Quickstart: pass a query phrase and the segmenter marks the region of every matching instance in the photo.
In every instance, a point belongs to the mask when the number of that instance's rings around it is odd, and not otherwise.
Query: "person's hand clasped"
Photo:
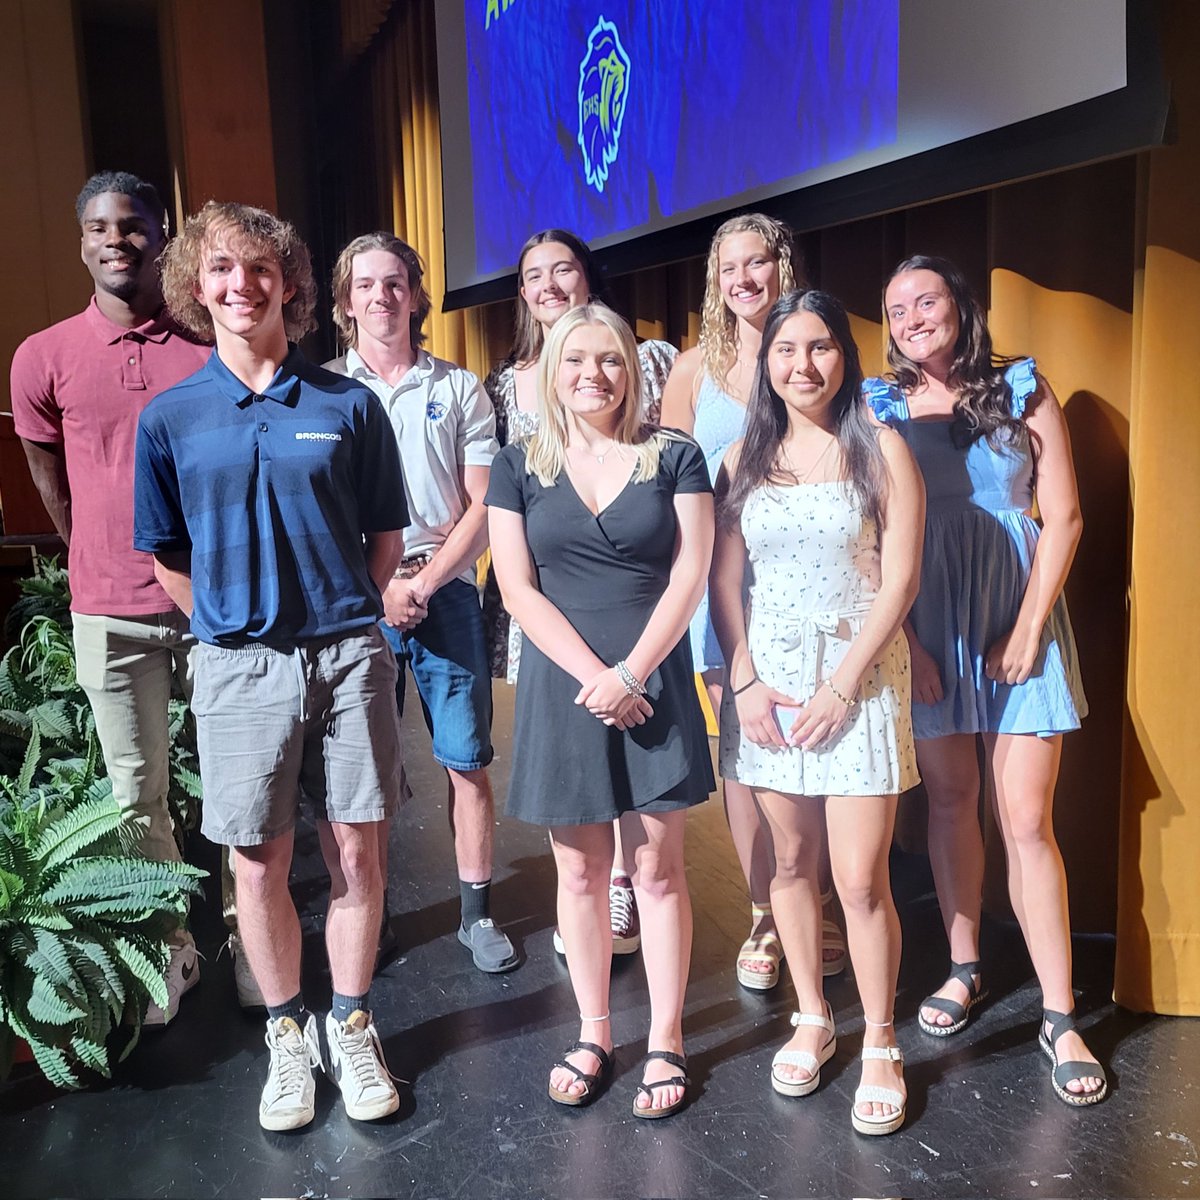
[[[940,671],[935,661],[925,648],[913,640],[910,644],[910,650],[912,681],[912,698],[914,702],[930,705],[941,702],[945,696]]]
[[[643,724],[653,713],[654,709],[645,697],[629,694],[616,669],[610,667],[602,671],[582,687],[575,699],[576,704],[584,705],[590,713],[607,725],[624,730]]]
[[[994,682],[1011,685],[1024,683],[1031,676],[1040,648],[1040,636],[1015,628],[988,647],[985,659],[985,675]]]
[[[789,742],[793,746],[808,750],[818,749],[837,735],[848,720],[852,707],[834,689],[832,685],[827,683],[821,685],[808,703],[802,706],[800,713],[789,732]]]
[[[383,595],[385,621],[389,625],[404,631],[411,629],[420,623],[428,614],[427,599],[419,585],[419,576],[410,579],[394,578],[386,588]]]
[[[776,716],[775,707],[779,706],[795,708],[799,706],[797,701],[769,687],[758,679],[735,694],[735,704],[742,730],[746,737],[757,746],[784,748],[788,746]]]

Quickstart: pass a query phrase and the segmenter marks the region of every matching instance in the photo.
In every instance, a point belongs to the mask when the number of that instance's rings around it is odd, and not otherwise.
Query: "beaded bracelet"
[[[748,681],[739,687],[732,690],[731,694],[736,697],[749,689],[751,686],[760,681],[756,673]]]
[[[852,707],[853,700],[846,698],[833,684],[830,680],[826,680],[825,685],[840,702],[848,708]]]
[[[623,659],[615,663],[615,669],[628,695],[633,696],[645,696],[646,688],[633,674]]]

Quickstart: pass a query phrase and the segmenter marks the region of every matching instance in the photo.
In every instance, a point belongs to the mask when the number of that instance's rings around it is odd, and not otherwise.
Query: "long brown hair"
[[[560,228],[548,228],[532,235],[521,248],[517,265],[518,289],[521,285],[524,261],[529,252],[539,245],[555,243],[565,245],[580,264],[588,289],[588,302],[594,301],[611,308],[606,286],[601,277],[590,247],[573,233]],[[545,340],[544,330],[534,318],[529,307],[518,290],[514,310],[514,342],[511,352],[511,360],[516,364],[531,363],[539,357]]]
[[[914,255],[898,263],[884,284],[884,321],[891,329],[886,304],[886,289],[899,274],[920,270],[930,270],[942,279],[957,310],[960,328],[954,347],[954,358],[947,380],[947,387],[957,392],[951,435],[959,445],[969,445],[983,437],[996,446],[1021,434],[1023,423],[1012,415],[1010,388],[1005,378],[1005,369],[1020,359],[996,355],[982,307],[975,298],[963,273],[953,262],[940,256]],[[925,380],[922,368],[902,353],[889,331],[887,356],[894,380],[903,391],[911,392]]]
[[[788,430],[787,406],[772,387],[768,366],[768,354],[784,322],[798,312],[809,312],[822,320],[843,356],[844,379],[832,402],[834,432],[849,485],[864,515],[879,523],[886,493],[886,469],[879,443],[879,429],[871,423],[860,397],[863,379],[860,357],[844,306],[829,293],[814,289],[790,291],[775,303],[767,316],[746,416],[745,431],[737,465],[719,512],[723,522],[736,521],[752,491],[773,482],[785,486],[797,483],[793,475],[780,469],[780,448]]]

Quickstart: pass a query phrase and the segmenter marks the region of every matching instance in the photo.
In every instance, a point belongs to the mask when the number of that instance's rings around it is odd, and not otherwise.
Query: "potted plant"
[[[186,915],[188,897],[197,894],[203,872],[186,864],[154,862],[136,856],[137,827],[113,799],[109,780],[97,776],[95,752],[83,759],[55,759],[41,766],[44,782],[35,782],[41,757],[40,734],[34,730],[19,774],[0,776],[0,1078],[10,1069],[16,1037],[25,1040],[47,1080],[64,1089],[83,1086],[88,1071],[111,1074],[110,1043],[115,1042],[119,1061],[135,1046],[149,998],[165,1007],[168,999],[163,979],[170,957],[165,937]]]

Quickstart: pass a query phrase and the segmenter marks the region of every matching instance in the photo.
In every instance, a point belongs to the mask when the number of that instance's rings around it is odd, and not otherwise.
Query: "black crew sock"
[[[301,993],[297,993],[293,998],[280,1005],[267,1006],[268,1020],[273,1022],[283,1017],[291,1017],[298,1025],[303,1026],[308,1015],[308,1011],[305,1007]]]
[[[490,912],[490,895],[491,879],[481,883],[472,883],[460,879],[460,889],[462,920],[462,927],[468,931],[479,920],[487,918]]]
[[[340,1023],[344,1023],[357,1011],[370,1012],[369,999],[369,991],[361,995],[355,996],[349,996],[333,991],[331,1012],[334,1018]]]

